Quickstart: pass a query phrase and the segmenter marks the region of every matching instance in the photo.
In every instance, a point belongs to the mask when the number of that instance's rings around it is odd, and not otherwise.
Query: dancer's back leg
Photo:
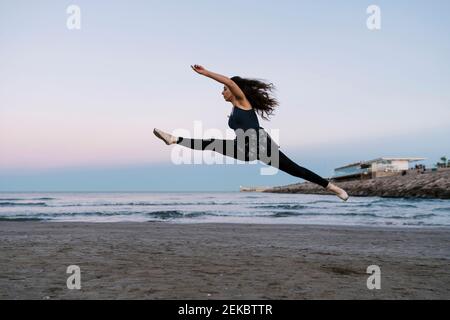
[[[330,182],[312,171],[299,165],[293,161],[288,157],[281,151],[279,151],[279,169],[289,174],[319,185],[326,188]]]

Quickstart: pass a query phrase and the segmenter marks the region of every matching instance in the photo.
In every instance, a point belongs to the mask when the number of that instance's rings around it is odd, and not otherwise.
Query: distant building
[[[427,158],[396,158],[383,157],[367,161],[362,161],[346,165],[335,169],[334,175],[330,178],[334,180],[339,180],[370,179],[383,176],[397,175],[398,174],[405,170],[409,170],[409,163],[424,160]]]

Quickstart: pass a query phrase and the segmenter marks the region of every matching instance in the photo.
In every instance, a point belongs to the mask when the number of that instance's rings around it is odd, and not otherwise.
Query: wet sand
[[[67,223],[45,222],[0,222],[0,299],[450,299],[450,229],[411,229],[285,225],[143,223]],[[365,284],[369,275],[365,272],[369,265],[378,265],[381,269],[381,290],[369,290]],[[66,285],[68,265],[78,265],[81,269],[81,290],[69,290]]]

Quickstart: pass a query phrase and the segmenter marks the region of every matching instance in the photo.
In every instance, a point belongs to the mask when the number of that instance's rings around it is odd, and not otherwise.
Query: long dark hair
[[[242,78],[238,76],[235,76],[231,78],[239,87],[244,93],[247,99],[256,111],[263,119],[268,120],[268,117],[273,114],[274,110],[279,104],[276,98],[275,98],[270,94],[275,90],[275,86],[271,83],[258,79],[254,79]]]

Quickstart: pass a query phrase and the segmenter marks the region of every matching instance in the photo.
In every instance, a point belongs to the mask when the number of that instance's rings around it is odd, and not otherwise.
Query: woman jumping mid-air
[[[277,100],[269,94],[274,88],[273,84],[254,79],[248,79],[235,76],[231,78],[209,71],[199,65],[195,65],[191,68],[197,73],[218,81],[224,85],[222,94],[225,100],[234,105],[227,124],[236,132],[236,138],[232,140],[210,139],[194,139],[174,136],[155,128],[153,133],[168,145],[177,144],[196,150],[211,150],[233,158],[245,161],[259,160],[266,164],[277,168],[293,176],[315,183],[332,192],[345,201],[349,198],[348,194],[342,189],[311,171],[298,165],[286,156],[263,128],[259,124],[256,112],[265,119],[272,114],[274,109],[278,104]],[[257,144],[251,144],[251,140]]]

